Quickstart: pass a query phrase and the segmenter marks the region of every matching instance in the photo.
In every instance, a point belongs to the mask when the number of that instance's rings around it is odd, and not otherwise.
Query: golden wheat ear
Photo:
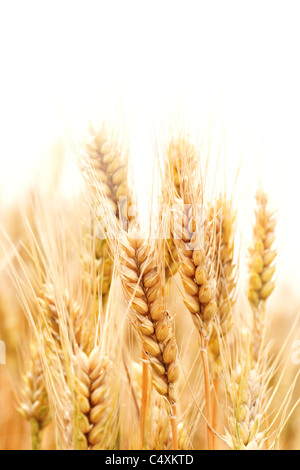
[[[250,262],[250,270],[248,298],[253,312],[253,352],[254,360],[258,359],[259,354],[263,339],[265,323],[265,305],[267,300],[275,288],[275,282],[272,280],[276,269],[273,263],[276,257],[276,252],[273,248],[275,237],[276,220],[274,214],[267,209],[268,199],[266,194],[261,190],[256,193],[256,201],[257,205],[255,213],[255,224],[253,230],[253,244],[249,252]]]
[[[164,294],[164,287],[162,281],[162,264],[160,263],[156,244],[124,234],[119,245],[119,261],[120,276],[124,294],[130,308],[132,323],[136,330],[140,339],[146,359],[151,371],[153,386],[160,395],[164,396],[170,405],[170,417],[173,429],[173,446],[177,448],[178,444],[177,428],[175,411],[176,405],[175,383],[178,377],[177,350],[176,340],[170,324],[170,320],[166,310]]]
[[[210,377],[208,359],[208,347],[212,324],[212,320],[217,312],[216,293],[216,276],[214,259],[215,249],[215,234],[211,223],[206,215],[202,205],[201,188],[193,188],[192,182],[190,187],[178,205],[178,213],[180,222],[175,229],[175,240],[180,262],[180,274],[183,287],[182,294],[184,303],[190,313],[195,326],[200,336],[200,350],[204,373],[207,428],[207,439],[209,449],[213,449],[212,417],[210,391]]]
[[[83,351],[78,350],[74,359],[76,407],[75,414],[75,449],[80,450],[112,450],[115,446],[118,432],[114,417],[114,397],[111,391],[109,381],[112,368],[112,362],[106,357],[102,357],[101,347],[95,347],[88,357]]]
[[[132,210],[132,192],[129,188],[128,159],[128,154],[120,149],[118,144],[113,137],[109,134],[104,125],[102,127],[96,132],[92,129],[89,143],[87,143],[83,158],[81,159],[83,175],[87,181],[90,190],[96,224],[98,228],[102,227],[105,231],[108,222],[110,223],[114,217],[113,225],[117,228],[120,224],[128,230],[128,224],[133,221]],[[88,289],[92,284],[95,297],[100,295],[105,306],[107,303],[112,280],[114,264],[114,257],[110,250],[108,240],[97,235],[97,231],[91,234],[87,234],[95,241],[91,244],[87,242],[85,252],[83,255],[83,264],[86,266],[85,277]],[[107,207],[106,211],[99,210],[100,206]],[[91,262],[95,269],[95,274],[91,268]],[[92,246],[94,253],[87,249]],[[106,212],[110,212],[111,216],[109,218]]]
[[[184,194],[188,178],[193,172],[196,166],[196,152],[194,147],[187,138],[179,137],[176,139],[172,139],[169,143],[167,154],[165,159],[164,172],[162,184],[162,190],[161,201],[162,207],[171,207],[175,198],[181,198]],[[178,271],[179,265],[178,255],[171,228],[172,223],[168,228],[170,231],[170,237],[166,239],[164,248],[165,252],[165,277],[167,284]],[[166,217],[162,213],[161,218]]]
[[[221,196],[210,209],[208,215],[215,237],[214,243],[215,247],[214,257],[212,261],[215,265],[216,281],[216,300],[217,310],[214,318],[209,341],[209,347],[210,371],[213,383],[212,406],[212,418],[213,428],[216,429],[217,425],[217,415],[219,384],[219,376],[221,364],[220,351],[221,347],[220,342],[224,342],[233,324],[233,317],[232,313],[235,302],[236,292],[236,272],[234,262],[234,253],[236,226],[235,222],[236,214],[233,208],[232,202]]]

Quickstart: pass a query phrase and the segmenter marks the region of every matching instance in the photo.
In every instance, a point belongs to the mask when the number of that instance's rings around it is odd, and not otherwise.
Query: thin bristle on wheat
[[[175,402],[175,394],[174,385],[178,377],[177,350],[176,340],[171,328],[168,314],[165,307],[162,283],[162,274],[158,257],[154,246],[142,240],[136,240],[126,234],[121,240],[119,250],[121,282],[126,299],[130,304],[132,316],[132,322],[139,335],[145,353],[148,359],[152,374],[152,382],[159,394],[165,396],[171,404]]]

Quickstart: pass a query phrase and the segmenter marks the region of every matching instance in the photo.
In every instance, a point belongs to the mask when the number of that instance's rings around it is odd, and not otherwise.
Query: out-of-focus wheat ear
[[[89,357],[89,366],[91,383],[90,396],[91,409],[90,414],[90,420],[92,427],[89,433],[88,439],[91,450],[98,450],[102,449],[111,450],[115,448],[118,433],[117,412],[117,390],[113,389],[111,383],[111,378],[113,370],[113,365],[111,361],[108,357],[102,357],[100,348],[96,347]]]
[[[232,207],[232,202],[220,197],[215,206],[211,208],[209,216],[215,233],[215,253],[214,260],[215,266],[216,286],[217,322],[213,326],[209,341],[209,351],[212,364],[212,371],[213,379],[216,379],[218,375],[218,368],[220,364],[220,348],[219,341],[225,338],[232,326],[232,310],[235,302],[236,290],[236,278],[234,262],[234,247],[236,227],[235,221],[236,215]]]
[[[74,418],[75,422],[75,448],[78,450],[110,450],[115,447],[118,431],[116,420],[116,404],[114,400],[115,395],[110,386],[110,376],[112,369],[112,364],[107,357],[102,357],[100,347],[95,347],[88,357],[83,351],[78,351],[75,358],[75,393],[76,397]]]
[[[21,378],[21,386],[18,398],[18,410],[23,417],[30,423],[31,431],[31,440],[32,450],[41,450],[42,444],[42,434],[44,429],[49,423],[51,418],[48,400],[48,396],[45,383],[45,379],[40,358],[36,346],[32,341],[30,348],[30,353],[27,355],[26,360],[25,369]]]
[[[181,198],[185,194],[187,187],[186,189],[187,178],[191,176],[196,166],[196,152],[194,147],[188,139],[189,138],[180,137],[173,140],[169,143],[168,155],[168,161],[170,177],[173,186],[175,190],[176,196]]]
[[[116,218],[116,224],[125,224],[125,230],[132,219],[131,215],[132,199],[128,183],[128,155],[120,150],[117,143],[111,138],[103,125],[98,132],[92,131],[90,142],[87,145],[85,156],[82,160],[82,171],[88,182],[92,192],[96,217],[99,216],[98,210],[100,205],[106,206],[108,211]],[[98,238],[95,243],[96,273],[97,281],[96,288],[101,293],[104,304],[107,302],[113,274],[114,258],[110,250],[107,240]],[[107,222],[100,216],[99,224],[104,228]],[[89,273],[87,271],[87,280],[90,285]],[[83,261],[88,262],[88,257]]]
[[[169,205],[170,209],[175,197],[180,197],[184,194],[187,178],[193,173],[196,163],[196,153],[192,144],[185,138],[181,137],[170,141],[168,149],[168,157],[165,166],[165,172],[162,191],[162,195],[163,205]],[[178,272],[179,264],[177,249],[171,232],[171,237],[166,240],[165,245],[165,278],[167,283],[171,280],[174,275]]]
[[[40,296],[38,300],[42,315],[57,346],[62,362],[64,361],[61,328],[61,320],[57,303],[58,299],[55,298],[55,294],[59,294],[55,290],[53,284],[47,283],[42,288]],[[68,291],[63,292],[63,306],[65,309],[67,317],[65,320],[72,329],[76,343],[79,345],[83,345],[85,329],[83,325],[81,325],[80,308],[78,303],[70,297]]]
[[[90,389],[91,383],[89,375],[89,360],[86,354],[79,349],[75,358],[74,371],[75,379],[74,424],[74,446],[75,450],[88,450],[89,446],[87,436],[89,432],[90,428],[89,414],[90,410]]]
[[[125,297],[130,306],[131,320],[138,334],[151,371],[153,384],[158,393],[166,398],[173,412],[175,411],[175,383],[178,377],[177,348],[176,340],[170,324],[170,319],[165,306],[164,287],[162,281],[162,265],[156,244],[124,234],[119,244],[119,265],[121,281]],[[177,425],[173,428],[174,447],[179,447],[176,433]],[[172,424],[173,413],[171,412],[170,418]]]
[[[253,245],[250,250],[250,267],[249,290],[248,298],[253,312],[253,352],[254,360],[257,360],[264,335],[265,317],[265,304],[275,287],[274,281],[272,280],[275,272],[275,267],[273,263],[276,257],[276,252],[273,248],[273,244],[275,240],[275,232],[276,222],[274,214],[267,210],[268,199],[266,194],[261,190],[256,193],[256,202],[257,204],[255,214],[256,219],[253,231]]]
[[[96,233],[85,234],[83,250],[81,254],[81,259],[83,268],[83,272],[82,276],[84,285],[87,291],[94,298],[94,311],[99,312],[99,304],[107,305],[112,279],[114,266],[114,262],[107,240],[99,238]]]
[[[213,228],[215,235],[215,253],[214,258],[216,278],[216,297],[217,311],[209,341],[210,372],[212,376],[213,387],[212,400],[212,420],[213,428],[216,429],[217,425],[217,407],[219,383],[218,379],[221,359],[220,358],[220,341],[225,341],[226,336],[230,330],[233,322],[232,311],[235,301],[236,276],[234,262],[234,247],[236,227],[235,221],[236,215],[232,206],[232,201],[226,199],[220,196],[215,205],[211,207],[208,216]]]
[[[235,362],[231,367],[224,363],[223,371],[225,374],[225,380],[228,410],[227,411],[228,425],[227,442],[232,449],[237,450],[262,450],[266,439],[266,432],[262,430],[264,418],[264,408],[267,391],[267,384],[270,377],[267,364],[262,362],[252,367],[251,354],[251,332],[244,328],[240,333],[237,355]]]

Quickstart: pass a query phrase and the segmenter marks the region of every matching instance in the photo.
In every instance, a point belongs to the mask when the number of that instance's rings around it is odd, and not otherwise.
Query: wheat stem
[[[31,436],[31,450],[36,451],[40,451],[42,447],[42,429],[39,422],[36,418],[31,418],[29,422],[30,422]]]
[[[141,426],[142,446],[144,449],[145,445],[145,435],[146,431],[145,427],[147,410],[148,398],[149,378],[149,374],[147,362],[147,357],[144,351],[143,352],[143,360],[142,381],[142,390],[141,411]]]
[[[206,414],[207,424],[207,440],[208,450],[213,450],[214,448],[213,442],[212,421],[211,399],[210,392],[210,377],[209,370],[208,357],[207,350],[208,342],[207,338],[202,338],[201,355],[204,375],[205,395]]]
[[[176,405],[174,402],[171,406],[171,414],[170,419],[172,431],[172,447],[174,451],[178,450],[178,431],[177,414],[177,410]]]
[[[218,413],[218,396],[219,380],[215,378],[213,381],[213,385],[212,404],[212,427],[215,431],[217,429]],[[215,435],[213,432],[213,446],[215,449]]]

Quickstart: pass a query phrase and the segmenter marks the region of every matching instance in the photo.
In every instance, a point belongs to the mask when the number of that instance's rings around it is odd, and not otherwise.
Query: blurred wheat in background
[[[300,448],[300,396],[299,249],[298,194],[300,79],[295,59],[300,38],[296,18],[296,2],[179,1],[167,2],[66,1],[56,2],[11,2],[1,8],[1,76],[0,215],[0,449],[67,450],[185,450],[202,449],[263,450]]]

